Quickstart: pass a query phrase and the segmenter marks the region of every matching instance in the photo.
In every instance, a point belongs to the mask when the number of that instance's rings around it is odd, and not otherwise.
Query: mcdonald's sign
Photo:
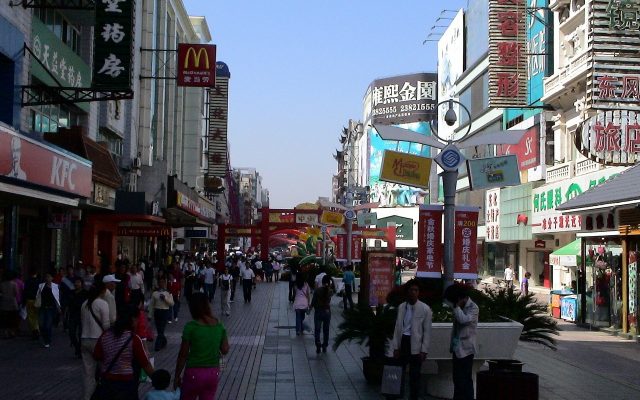
[[[215,87],[216,58],[216,46],[205,44],[194,44],[182,43],[178,45],[177,76],[178,86],[191,87]]]

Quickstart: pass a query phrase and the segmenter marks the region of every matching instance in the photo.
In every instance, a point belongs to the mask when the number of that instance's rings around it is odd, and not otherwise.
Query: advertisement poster
[[[395,76],[376,80],[372,82],[369,88],[371,99],[371,113],[373,124],[385,124],[389,125],[432,120],[435,116],[435,109],[437,102],[437,73],[418,73],[407,75]]]
[[[443,256],[442,237],[442,220],[443,210],[442,206],[424,206],[420,209],[418,231],[419,240],[418,241],[418,263],[416,276],[422,278],[440,278],[442,274],[442,260]]]
[[[507,156],[467,160],[467,166],[470,186],[472,190],[501,187],[520,185],[520,174],[518,168],[518,160],[516,155],[509,155]]]
[[[370,145],[369,174],[370,198],[371,202],[379,202],[381,207],[385,207],[408,206],[428,203],[428,191],[422,188],[383,181],[380,177],[384,152],[388,150],[425,157],[431,157],[431,147],[416,143],[388,140],[383,140],[372,127],[369,131]],[[432,135],[428,122],[415,122],[413,123],[399,125],[397,126],[428,136]]]
[[[336,261],[346,261],[347,257],[346,256],[346,245],[347,235],[345,234],[338,234],[335,238],[335,253]]]
[[[368,264],[367,262],[369,277],[369,305],[372,306],[382,305],[386,304],[386,297],[393,287],[394,281],[395,255],[392,253],[378,253],[374,252],[368,254]]]
[[[439,92],[438,99],[440,103],[450,99],[458,100],[455,93],[455,83],[463,73],[465,65],[464,60],[465,47],[464,34],[464,12],[461,8],[450,23],[448,27],[438,42],[438,88]],[[458,121],[451,126],[445,123],[444,117],[449,106],[446,102],[438,108],[438,129],[440,137],[449,138],[459,125]],[[452,106],[457,115],[460,115],[460,106],[455,103]]]
[[[539,166],[540,162],[540,151],[539,147],[540,139],[540,124],[536,123],[533,127],[529,128],[518,144],[514,145],[502,144],[496,145],[496,156],[516,155],[518,163],[518,167],[520,171],[526,171],[531,168]]]
[[[384,181],[412,186],[422,188],[428,188],[431,169],[432,159],[389,150],[385,150],[380,175],[380,180]]]
[[[476,207],[456,207],[455,216],[454,273],[454,279],[477,279],[478,275],[477,254],[477,230],[479,209]]]

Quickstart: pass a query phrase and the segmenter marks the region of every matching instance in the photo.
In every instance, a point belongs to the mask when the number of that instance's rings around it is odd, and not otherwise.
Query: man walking
[[[511,264],[508,264],[505,269],[504,272],[504,277],[506,284],[507,289],[513,289],[514,271],[512,268]]]
[[[392,343],[395,358],[401,359],[404,366],[409,364],[410,380],[410,400],[417,400],[419,396],[420,380],[420,372],[422,364],[425,360],[427,355],[430,342],[432,319],[432,312],[429,306],[418,300],[419,292],[419,283],[415,280],[411,280],[406,284],[407,296],[407,301],[401,304],[398,308],[397,316]]]
[[[251,295],[252,287],[256,278],[254,271],[251,268],[247,267],[241,271],[243,282],[243,294],[245,303],[251,303]]]
[[[353,285],[355,282],[355,276],[353,272],[353,265],[348,265],[345,269],[342,280],[344,285],[344,293],[343,302],[344,310],[347,311],[347,304],[349,303],[350,310],[354,308],[353,298],[352,297],[353,289]]]
[[[214,299],[216,287],[215,283],[216,281],[216,276],[215,272],[216,272],[211,263],[210,262],[204,272],[204,289],[208,299],[210,302]]]
[[[474,400],[474,390],[472,370],[474,356],[476,351],[476,333],[479,311],[478,307],[469,297],[467,286],[457,285],[450,288],[452,292],[451,296],[446,296],[454,305],[453,311],[454,319],[450,345],[453,361],[454,400]]]

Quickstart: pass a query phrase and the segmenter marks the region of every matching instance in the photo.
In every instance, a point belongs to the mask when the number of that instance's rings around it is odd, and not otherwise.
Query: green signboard
[[[32,34],[31,49],[33,53],[30,64],[32,75],[46,85],[51,86],[58,86],[56,79],[62,87],[88,87],[91,80],[91,74],[89,66],[51,31],[35,16],[32,20]],[[89,104],[80,104],[79,107],[88,112],[89,108]]]
[[[131,90],[132,64],[133,28],[135,0],[104,0],[96,2],[96,22],[94,30],[94,45],[93,86],[105,90]]]
[[[403,217],[395,215],[391,216],[377,219],[377,228],[386,228],[389,222],[394,222],[396,226],[396,240],[413,240],[413,223],[414,221],[410,218]]]

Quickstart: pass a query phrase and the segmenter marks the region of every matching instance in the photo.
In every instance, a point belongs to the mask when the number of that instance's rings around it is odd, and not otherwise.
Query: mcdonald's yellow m
[[[195,68],[200,68],[200,58],[204,55],[205,66],[208,70],[210,67],[210,63],[208,54],[205,47],[200,47],[198,51],[193,47],[189,47],[186,54],[184,61],[184,69],[189,68],[189,61],[192,55],[194,63]]]

